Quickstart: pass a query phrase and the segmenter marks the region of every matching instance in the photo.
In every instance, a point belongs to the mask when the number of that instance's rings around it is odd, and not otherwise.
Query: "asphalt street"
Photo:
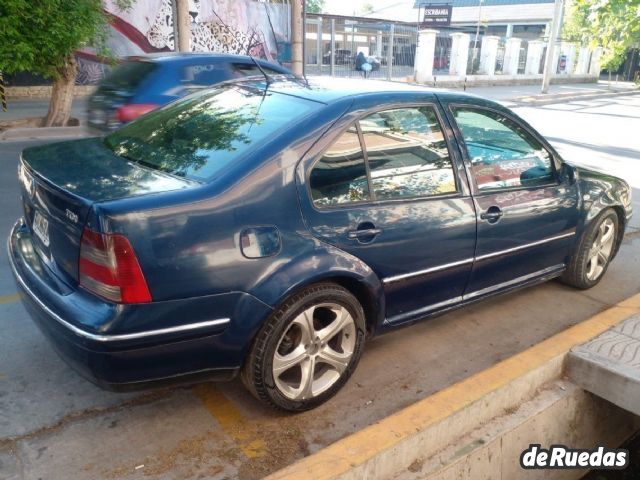
[[[0,250],[0,479],[201,478],[259,478],[443,388],[547,338],[640,291],[640,95],[568,102],[540,107],[517,108],[517,112],[547,136],[567,161],[620,175],[634,187],[636,215],[619,254],[600,285],[588,291],[576,291],[555,281],[474,305],[376,339],[367,345],[362,361],[349,383],[333,400],[311,412],[292,415],[266,409],[245,392],[239,381],[125,394],[108,393],[93,386],[71,371],[57,356],[24,311],[16,295],[4,248]],[[0,142],[0,237],[6,238],[12,224],[21,214],[17,194],[16,171],[19,151],[35,142]]]

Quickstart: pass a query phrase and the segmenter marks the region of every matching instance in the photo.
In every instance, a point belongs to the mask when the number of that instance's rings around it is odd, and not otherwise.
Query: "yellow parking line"
[[[195,387],[194,392],[203,403],[205,407],[217,420],[225,433],[232,437],[247,458],[255,458],[264,456],[266,453],[266,446],[264,440],[252,437],[248,430],[248,422],[234,405],[217,389],[211,384],[203,384]]]
[[[0,296],[0,304],[6,304],[15,302],[19,300],[21,295],[17,294],[14,294],[10,295]]]
[[[347,474],[351,469],[373,459],[382,452],[391,450],[406,438],[439,422],[505,385],[567,352],[574,346],[581,344],[602,333],[630,316],[640,313],[640,293],[529,348],[495,365],[413,404],[373,425],[344,438],[305,458],[292,465],[270,475],[265,480],[296,480],[303,479],[326,480],[338,478]]]

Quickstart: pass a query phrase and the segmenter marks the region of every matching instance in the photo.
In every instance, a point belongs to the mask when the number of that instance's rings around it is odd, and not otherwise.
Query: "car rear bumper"
[[[250,341],[262,322],[272,309],[249,294],[236,292],[194,298],[135,305],[119,305],[106,302],[83,290],[62,285],[41,261],[31,242],[31,234],[21,221],[13,227],[8,242],[8,256],[23,304],[37,325],[64,359],[84,377],[104,388],[117,390],[147,387],[149,383],[189,381],[195,376],[199,378],[230,379],[235,375],[241,365]]]

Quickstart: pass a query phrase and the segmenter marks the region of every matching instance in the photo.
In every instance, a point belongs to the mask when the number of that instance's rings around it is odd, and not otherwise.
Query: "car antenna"
[[[274,81],[272,77],[268,75],[257,61],[252,55],[249,55],[249,56],[253,62],[263,75],[264,76],[266,81],[267,87]]]

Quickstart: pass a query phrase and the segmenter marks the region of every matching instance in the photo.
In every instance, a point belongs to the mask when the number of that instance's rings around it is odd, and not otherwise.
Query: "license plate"
[[[44,217],[36,210],[34,217],[33,226],[33,230],[36,235],[43,243],[47,248],[50,243],[49,237],[48,224],[48,220]]]

